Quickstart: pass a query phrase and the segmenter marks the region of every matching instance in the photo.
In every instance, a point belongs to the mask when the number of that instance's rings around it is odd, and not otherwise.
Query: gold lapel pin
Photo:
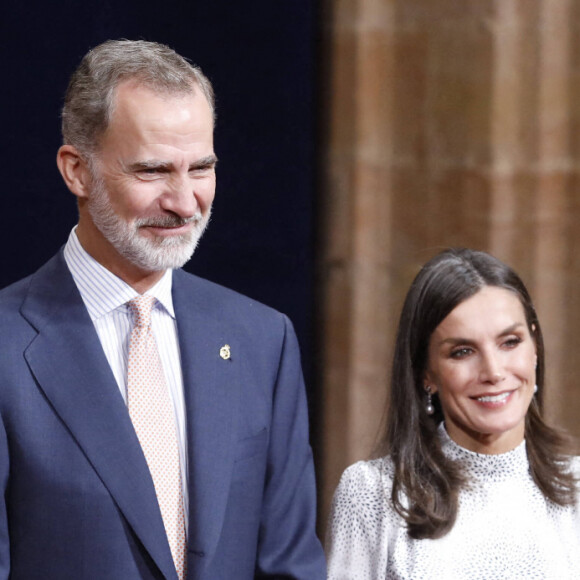
[[[230,359],[231,355],[230,346],[226,344],[220,348],[220,356],[223,360],[227,360]]]

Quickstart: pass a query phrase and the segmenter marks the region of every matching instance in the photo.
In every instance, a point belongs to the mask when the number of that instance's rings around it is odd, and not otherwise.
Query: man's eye
[[[159,168],[151,167],[149,168],[143,168],[138,170],[136,175],[143,179],[150,179],[159,177],[162,172]]]

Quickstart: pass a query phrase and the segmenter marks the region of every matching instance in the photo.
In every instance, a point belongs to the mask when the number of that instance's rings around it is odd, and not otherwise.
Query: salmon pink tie
[[[156,299],[152,296],[142,295],[127,303],[133,315],[134,324],[130,339],[128,361],[127,395],[129,413],[146,459],[153,481],[162,517],[174,562],[179,578],[185,578],[186,556],[186,543],[184,509],[181,485],[179,453],[175,418],[156,343],[151,327],[151,311]]]

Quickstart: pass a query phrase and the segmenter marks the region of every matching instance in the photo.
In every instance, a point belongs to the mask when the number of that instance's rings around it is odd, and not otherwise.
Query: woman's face
[[[473,296],[456,306],[434,331],[429,341],[428,364],[423,383],[438,394],[444,415],[447,432],[452,439],[465,448],[482,453],[502,453],[513,449],[523,440],[525,416],[534,393],[536,360],[536,346],[527,324],[523,307],[515,293],[499,287],[485,286]]]

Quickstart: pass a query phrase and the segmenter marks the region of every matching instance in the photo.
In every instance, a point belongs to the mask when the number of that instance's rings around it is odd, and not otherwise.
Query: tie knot
[[[150,320],[151,316],[151,312],[156,300],[155,297],[148,295],[141,295],[129,301],[127,304],[132,313],[135,326],[144,327],[150,326],[151,322]]]

